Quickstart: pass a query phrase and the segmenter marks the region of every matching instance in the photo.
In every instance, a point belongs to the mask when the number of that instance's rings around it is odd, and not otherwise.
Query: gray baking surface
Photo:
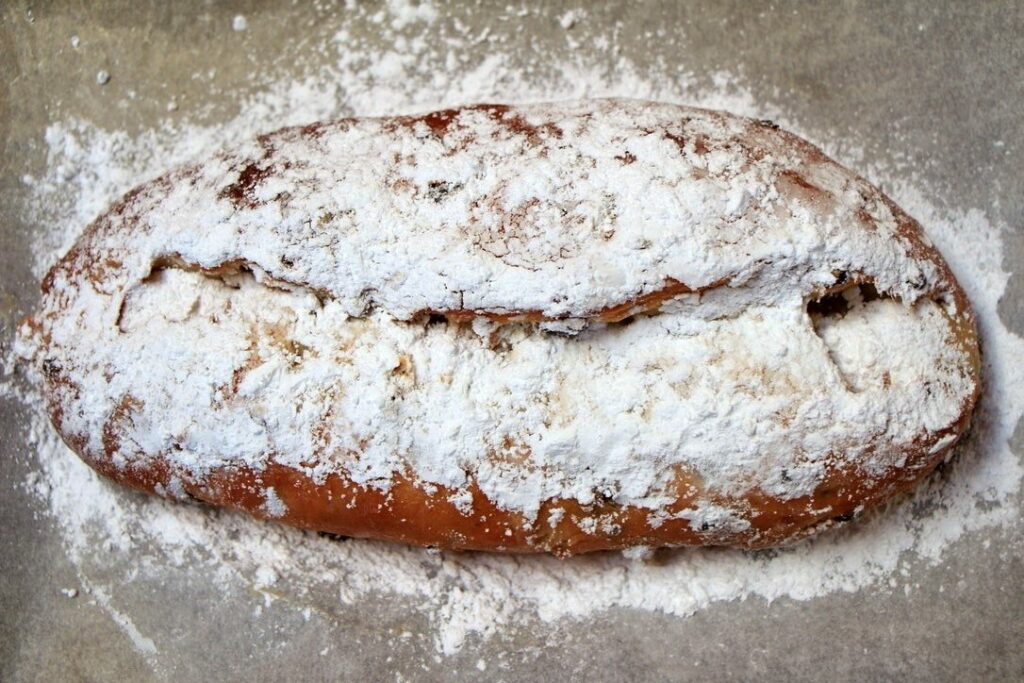
[[[471,642],[452,658],[436,659],[424,617],[392,600],[368,600],[348,608],[332,602],[305,624],[296,611],[267,609],[257,621],[251,615],[264,598],[253,592],[223,593],[198,569],[161,584],[141,580],[119,591],[116,604],[163,647],[155,671],[106,612],[86,599],[67,599],[59,589],[78,584],[53,523],[21,485],[33,465],[24,455],[24,414],[9,400],[0,415],[0,680],[475,680],[486,677],[501,680],[1022,680],[1024,674],[1024,557],[1020,528],[968,536],[949,548],[938,566],[915,565],[917,589],[909,593],[868,589],[805,601],[751,599],[712,606],[687,619],[619,609],[582,622],[540,623]],[[678,61],[697,74],[719,70],[742,74],[754,96],[779,105],[808,130],[833,130],[865,145],[865,165],[905,159],[951,206],[983,209],[994,223],[1007,225],[1004,268],[1014,271],[1024,255],[1024,5],[1014,1],[950,4],[922,1],[892,4],[853,2],[811,8],[799,3],[597,3],[588,7],[587,23],[621,23],[620,45],[637,64]],[[181,117],[203,113],[212,120],[231,118],[254,73],[286,64],[312,34],[329,35],[342,20],[342,13],[301,3],[120,1],[35,3],[16,0],[0,6],[0,344],[9,345],[14,324],[37,300],[37,285],[30,272],[33,226],[24,224],[25,173],[40,173],[46,162],[41,136],[48,122],[75,116],[112,128],[137,130],[166,114],[166,102],[174,93]],[[487,26],[509,45],[534,45],[535,54],[564,49],[564,30],[557,20],[571,6],[540,2],[518,25],[490,21],[507,3],[453,7],[447,11],[469,26]],[[1014,276],[999,310],[1008,328],[1024,333],[1024,277]],[[204,83],[190,77],[197,69],[215,67],[216,74]],[[248,17],[247,32],[229,30],[236,13]],[[475,666],[480,658],[506,664],[482,674]],[[650,40],[645,32],[669,26],[669,39]],[[1024,430],[1018,426],[1012,448],[1024,454]],[[414,636],[396,646],[393,633],[404,628]],[[103,88],[95,83],[101,68],[114,76]],[[73,34],[89,49],[67,49]],[[350,29],[373,31],[366,23]],[[330,643],[331,655],[317,656]]]

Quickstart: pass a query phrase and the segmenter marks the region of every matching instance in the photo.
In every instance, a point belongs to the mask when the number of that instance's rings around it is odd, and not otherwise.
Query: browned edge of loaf
[[[913,487],[948,455],[952,444],[930,455],[924,444],[909,451],[906,465],[887,479],[871,479],[856,470],[834,470],[812,496],[783,500],[757,492],[748,493],[742,502],[750,512],[751,528],[742,532],[692,528],[687,520],[669,518],[655,528],[649,521],[651,510],[601,501],[587,506],[570,499],[545,501],[532,525],[520,514],[499,509],[474,486],[471,512],[463,512],[447,498],[456,491],[434,486],[431,493],[408,477],[396,477],[387,491],[357,484],[337,473],[318,484],[298,470],[271,463],[263,471],[234,467],[217,468],[199,482],[184,472],[175,472],[166,460],[155,459],[121,470],[108,457],[92,458],[82,442],[67,444],[98,472],[133,489],[168,496],[178,481],[188,497],[214,506],[230,508],[296,527],[346,537],[378,539],[446,549],[523,553],[548,552],[561,557],[590,552],[634,547],[727,545],[751,548],[766,548],[799,539],[822,528],[853,519],[855,515]],[[673,484],[678,498],[662,511],[669,517],[694,507],[700,488],[699,479],[679,470]],[[281,517],[272,517],[266,509],[264,490],[271,486],[288,511]],[[585,531],[579,523],[585,519],[598,519],[597,530]],[[962,433],[968,426],[969,412],[949,433]],[[563,510],[560,519],[552,524],[552,514]],[[722,499],[722,503],[736,505],[735,499]]]
[[[341,536],[379,539],[449,549],[522,553],[547,552],[560,556],[637,546],[728,545],[759,549],[801,539],[909,490],[943,461],[957,441],[931,454],[932,445],[952,433],[958,440],[966,431],[980,392],[980,359],[974,316],[966,296],[937,250],[925,243],[919,224],[878,191],[898,221],[898,233],[910,243],[910,256],[932,261],[942,274],[937,297],[951,297],[959,314],[949,321],[971,360],[976,389],[963,405],[957,423],[908,449],[905,466],[880,479],[868,476],[855,465],[833,466],[813,495],[784,500],[753,490],[741,499],[719,497],[717,503],[745,508],[752,527],[743,531],[692,528],[687,520],[672,517],[692,507],[703,495],[700,477],[678,468],[672,485],[678,498],[662,511],[667,518],[657,526],[650,524],[650,510],[602,499],[588,506],[571,499],[546,500],[532,524],[520,514],[499,509],[474,485],[471,510],[465,513],[447,498],[456,491],[424,485],[407,476],[397,476],[386,491],[357,484],[340,474],[331,474],[320,484],[298,471],[272,462],[261,471],[235,466],[214,469],[198,481],[185,471],[175,471],[167,459],[151,458],[120,470],[112,461],[119,448],[116,438],[118,421],[131,419],[131,409],[140,398],[126,396],[105,425],[102,452],[90,451],[85,440],[60,431],[62,409],[49,386],[70,380],[44,372],[48,413],[67,445],[99,473],[134,489],[173,498],[176,482],[189,498],[302,528]],[[134,189],[91,224],[73,248],[50,271],[41,285],[47,293],[59,271],[72,280],[85,278],[102,291],[104,274],[121,264],[89,249],[90,235],[107,227],[105,219],[112,214],[131,215],[133,199],[147,186],[171,183],[176,171]],[[638,313],[653,312],[666,301],[695,290],[673,279],[662,289],[592,314],[596,319],[613,324]],[[807,164],[835,164],[816,147],[766,121],[754,123],[771,145],[782,141],[802,153]],[[540,322],[549,319],[534,311],[498,312],[468,311],[423,311],[460,324],[482,315],[495,322]],[[781,188],[795,202],[820,202],[829,198],[797,171],[785,171]],[[560,131],[530,126],[518,116],[508,119],[506,105],[476,105],[512,130],[529,136],[544,134],[560,136]],[[447,110],[414,117],[395,119],[397,125],[425,124],[441,138],[458,110]],[[317,135],[325,125],[346,125],[344,120],[287,129],[258,138],[265,149],[277,135]],[[271,486],[288,512],[273,519],[266,509],[263,490]],[[597,527],[585,532],[579,522],[596,519]],[[873,219],[864,214],[861,229],[871,229]],[[31,317],[25,323],[38,332],[43,326]]]

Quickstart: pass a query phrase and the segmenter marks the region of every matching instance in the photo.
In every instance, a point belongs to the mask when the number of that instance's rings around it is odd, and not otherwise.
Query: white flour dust
[[[130,557],[140,573],[207,563],[226,584],[258,587],[285,586],[299,597],[317,587],[336,586],[341,603],[352,604],[371,594],[397,596],[420,608],[433,625],[436,648],[445,655],[457,652],[470,634],[485,637],[533,616],[545,621],[592,616],[612,607],[629,607],[684,616],[715,602],[749,597],[807,599],[837,591],[853,591],[889,578],[915,557],[937,562],[948,545],[970,531],[1014,522],[1020,512],[1014,502],[1024,471],[1007,443],[1024,409],[1024,342],[1001,324],[996,308],[1010,275],[1003,271],[1000,231],[980,210],[943,210],[913,178],[881,169],[866,169],[869,180],[883,184],[897,202],[922,223],[965,287],[977,312],[985,356],[985,393],[970,435],[944,472],[921,487],[913,502],[896,504],[854,527],[787,550],[768,553],[714,550],[687,550],[658,553],[654,561],[611,554],[562,561],[549,558],[437,553],[376,542],[339,542],[221,512],[128,495],[100,479],[60,443],[31,393],[21,397],[35,409],[29,439],[38,467],[28,483],[61,528],[70,557],[83,573],[114,558]],[[38,228],[35,271],[40,277],[91,219],[125,191],[177,164],[204,157],[227,143],[283,126],[345,115],[399,114],[480,101],[538,101],[609,95],[655,99],[712,107],[778,121],[799,133],[801,127],[772,105],[757,103],[726,73],[703,85],[680,69],[642,69],[620,57],[612,69],[592,67],[571,52],[551,71],[516,70],[516,55],[495,43],[475,62],[471,48],[489,36],[449,26],[441,48],[425,34],[439,19],[429,6],[392,3],[390,9],[369,17],[391,47],[380,51],[344,28],[324,47],[332,56],[329,66],[269,77],[262,92],[241,103],[241,114],[224,125],[166,124],[135,135],[102,129],[76,119],[53,123],[45,133],[48,161],[44,176],[26,179]],[[152,655],[161,645],[138,633],[128,616],[115,613],[136,644]],[[561,26],[577,40],[587,21],[583,14],[561,19]],[[819,139],[829,151],[856,168],[857,157]],[[0,377],[0,394],[16,391],[7,369]],[[614,33],[590,37],[613,51]]]

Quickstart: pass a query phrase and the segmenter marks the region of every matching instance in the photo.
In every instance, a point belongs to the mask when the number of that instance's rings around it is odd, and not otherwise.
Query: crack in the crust
[[[497,325],[514,324],[538,324],[552,322],[580,321],[600,323],[607,325],[628,324],[637,316],[657,314],[663,305],[684,295],[701,293],[726,285],[730,278],[723,278],[704,287],[692,288],[674,278],[666,278],[661,288],[639,295],[621,303],[576,315],[549,316],[538,310],[521,310],[499,311],[461,308],[464,293],[460,293],[460,309],[423,309],[415,312],[407,322],[425,324],[443,320],[453,324],[469,323],[478,318]],[[151,284],[162,271],[173,269],[202,274],[207,277],[216,278],[231,286],[229,278],[240,273],[256,274],[260,283],[266,286],[287,291],[301,290],[313,293],[321,303],[335,298],[331,292],[275,275],[270,275],[266,269],[246,259],[233,259],[209,268],[187,261],[179,254],[167,254],[154,259],[147,275],[136,286]],[[132,292],[131,288],[122,299],[116,324],[123,331],[123,320],[126,306]],[[364,313],[368,314],[372,307],[371,302]]]
[[[871,302],[881,300],[895,300],[894,296],[879,293],[872,279],[862,274],[852,274],[839,272],[835,284],[809,299],[805,305],[814,333],[821,341],[828,359],[836,371],[845,388],[852,393],[859,393],[860,389],[843,368],[836,355],[836,350],[822,334],[822,325],[831,320],[844,318],[853,308],[867,305]],[[889,380],[887,371],[884,380],[887,387]]]
[[[882,298],[891,299],[896,297],[879,293],[872,279],[862,274],[849,274],[842,271],[837,277],[836,283],[810,299],[807,303],[807,310],[813,321],[825,317],[843,317],[851,310],[850,293],[856,290],[862,303],[868,303]]]

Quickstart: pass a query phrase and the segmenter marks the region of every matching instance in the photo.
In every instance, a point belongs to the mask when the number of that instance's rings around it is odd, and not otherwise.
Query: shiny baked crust
[[[682,107],[612,100],[519,108],[487,104],[413,117],[349,120],[280,131],[200,165],[182,169],[138,187],[99,218],[46,278],[41,312],[26,322],[53,422],[70,447],[99,472],[130,487],[172,498],[197,500],[316,531],[456,549],[570,554],[636,546],[705,545],[770,546],[804,537],[908,490],[943,460],[966,429],[980,389],[978,343],[969,302],[941,257],[926,241],[919,225],[875,188],[774,124]],[[187,444],[233,439],[167,424],[154,406],[188,403],[190,395],[155,397],[173,387],[151,387],[138,378],[135,392],[109,392],[123,374],[144,376],[131,357],[97,360],[103,341],[148,334],[144,307],[174,305],[139,293],[169,278],[194,295],[199,309],[218,301],[213,317],[239,315],[259,339],[217,393],[219,404],[247,407],[242,385],[272,352],[301,365],[305,347],[294,340],[288,316],[257,324],[258,313],[235,313],[238,295],[269,288],[267,310],[305,296],[297,311],[330,302],[375,336],[408,325],[459,338],[467,349],[498,347],[504,333],[542,345],[550,335],[557,353],[640,319],[676,316],[712,326],[797,302],[809,327],[850,314],[922,317],[922,350],[942,336],[933,379],[936,392],[943,392],[941,419],[906,434],[885,453],[885,433],[872,433],[868,450],[848,457],[826,442],[820,454],[778,455],[779,467],[814,461],[813,480],[788,487],[771,472],[751,484],[670,457],[641,496],[613,488],[574,495],[502,498],[480,469],[498,462],[506,470],[572,479],[574,465],[530,464],[538,446],[524,447],[529,434],[507,436],[491,452],[460,461],[468,472],[458,486],[446,485],[428,456],[397,459],[389,478],[364,478],[326,455],[331,439],[303,458],[270,450],[203,461]],[[302,188],[322,179],[318,165],[357,163],[351,155],[332,162],[333,141],[354,131],[395,154],[382,168],[428,169],[437,159],[417,156],[417,145],[472,159],[517,150],[544,169],[543,158],[554,158],[552,172],[571,193],[579,159],[557,166],[567,148],[623,168],[653,160],[677,162],[692,178],[674,181],[685,197],[725,197],[721,226],[736,242],[720,248],[699,224],[690,243],[654,236],[654,250],[714,249],[707,267],[696,258],[619,275],[629,258],[611,263],[613,287],[591,277],[602,249],[622,249],[596,228],[560,245],[558,237],[535,236],[523,222],[549,220],[540,211],[556,200],[524,194],[511,212],[499,202],[467,197],[468,224],[449,219],[445,239],[481,242],[466,265],[495,262],[492,289],[452,292],[457,258],[384,254],[351,282],[337,275],[354,272],[341,256],[324,265],[317,255],[367,247],[360,236],[382,228],[352,208],[352,220],[335,229],[335,214],[304,203]],[[379,173],[370,180],[406,203],[409,221],[464,189],[458,183]],[[613,119],[625,151],[588,149],[587,124]],[[780,231],[796,245],[794,258],[769,243],[757,259],[753,245]],[[391,374],[412,373],[410,393],[434,391],[400,356]],[[208,226],[170,226],[191,202]],[[314,226],[326,217],[326,241],[280,224]],[[334,429],[336,404],[317,416],[320,433]],[[579,222],[563,204],[554,225],[577,230]],[[847,385],[825,391],[876,391],[884,412],[887,389]],[[497,233],[474,226],[493,218],[505,243],[482,243]],[[526,248],[504,236],[516,228],[532,235]],[[399,431],[410,425],[377,417],[374,424]],[[757,188],[734,201],[733,189],[757,181]],[[735,402],[757,403],[761,384]],[[644,194],[625,192],[616,201],[643,202]],[[266,239],[291,230],[283,248]],[[604,217],[612,233],[631,229]],[[518,193],[511,176],[499,192]],[[409,227],[411,241],[433,237]],[[312,171],[294,170],[319,154]],[[818,425],[793,426],[815,436]],[[816,389],[804,387],[802,407]],[[757,439],[737,432],[722,438]]]

